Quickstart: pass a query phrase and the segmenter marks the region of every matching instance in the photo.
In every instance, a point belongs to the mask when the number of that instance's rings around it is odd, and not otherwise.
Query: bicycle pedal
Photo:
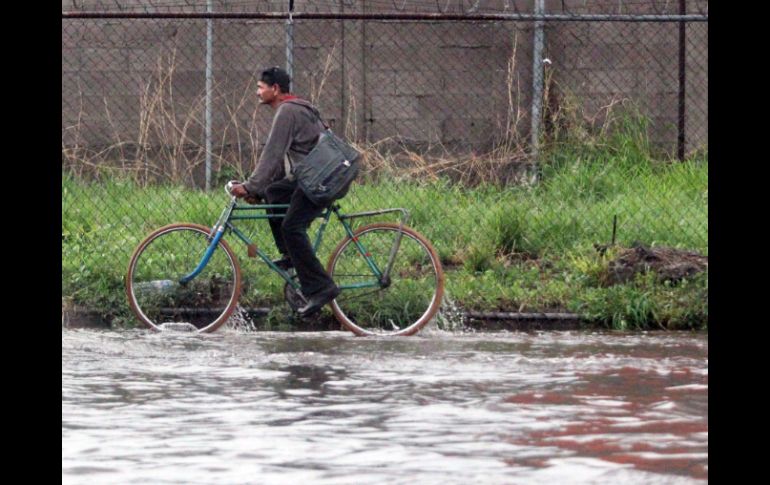
[[[299,290],[295,290],[290,284],[286,283],[284,287],[284,297],[289,306],[294,314],[296,315],[297,309],[305,305],[307,302],[304,296]]]

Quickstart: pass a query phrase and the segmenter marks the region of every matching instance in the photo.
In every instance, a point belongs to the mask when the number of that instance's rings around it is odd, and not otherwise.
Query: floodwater
[[[62,329],[62,483],[309,484],[390,484],[645,483],[702,483],[708,479],[708,342],[706,334],[674,333],[591,333],[587,332],[453,333],[427,329],[410,338],[358,338],[343,332],[303,333],[244,332],[227,329],[208,335],[169,332],[82,330]]]

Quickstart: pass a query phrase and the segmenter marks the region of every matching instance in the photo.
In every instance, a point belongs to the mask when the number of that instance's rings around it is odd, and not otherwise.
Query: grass
[[[423,148],[401,146],[389,138],[361,148],[367,153],[362,179],[342,203],[345,212],[403,206],[411,211],[410,225],[431,239],[446,267],[448,296],[465,309],[534,311],[565,310],[579,313],[594,324],[614,328],[704,328],[708,314],[708,274],[677,285],[660,284],[648,274],[626,284],[607,287],[602,284],[613,249],[602,257],[593,246],[612,242],[614,220],[617,247],[630,246],[635,242],[708,252],[708,156],[699,152],[683,163],[655,159],[646,119],[633,113],[633,104],[615,99],[596,113],[587,112],[580,99],[546,73],[544,108],[545,129],[537,183],[533,183],[522,107],[518,95],[517,40],[514,35],[508,67],[509,119],[495,130],[496,145],[485,154],[458,154],[440,145]],[[82,136],[82,111],[62,147],[62,305],[82,305],[128,325],[134,324],[124,297],[123,278],[133,249],[153,229],[172,222],[214,223],[227,199],[219,189],[211,193],[188,189],[206,154],[196,133],[202,129],[202,93],[184,107],[173,101],[171,86],[178,75],[176,50],[159,50],[155,69],[143,83],[139,99],[139,124],[132,137],[115,129],[106,101],[104,112],[114,132],[110,147],[89,147]],[[234,140],[213,153],[216,188],[228,179],[245,177],[244,167],[254,167],[260,144],[257,106],[248,102],[255,79],[250,79],[242,93],[214,93],[230,116],[220,138]],[[243,304],[279,307],[282,302],[282,283],[249,258],[241,244],[230,238],[245,274]],[[267,253],[274,247],[267,225],[252,224],[246,230]],[[323,263],[343,233],[332,225],[319,254]],[[333,49],[320,76],[310,89],[311,99],[322,99]],[[281,310],[272,310],[267,320],[271,329],[291,326]],[[551,103],[552,87],[560,88],[560,102]],[[349,125],[342,130],[352,140],[357,129]]]
[[[400,206],[410,210],[410,224],[433,242],[447,270],[447,292],[462,308],[478,310],[536,311],[559,310],[577,312],[596,325],[622,329],[659,328],[706,328],[708,289],[707,273],[677,285],[664,285],[644,275],[627,284],[604,287],[601,282],[611,255],[601,256],[593,246],[611,242],[613,218],[617,216],[616,246],[627,247],[635,242],[694,250],[708,255],[708,155],[699,154],[684,162],[655,161],[650,158],[643,143],[622,136],[603,145],[566,145],[548,151],[538,184],[499,187],[489,183],[470,187],[442,178],[424,180],[392,176],[365,177],[341,203],[345,212]],[[123,292],[123,277],[133,248],[154,228],[177,220],[212,225],[227,200],[223,192],[206,193],[173,185],[140,185],[128,179],[113,176],[96,182],[85,182],[63,173],[62,254],[62,296],[65,301],[97,310],[120,321],[131,322]],[[243,304],[278,306],[282,301],[282,283],[248,257],[238,240],[230,237],[246,276]],[[266,224],[243,225],[265,251],[274,253],[273,243]],[[340,228],[331,225],[319,253],[323,263],[342,235]],[[378,220],[392,220],[392,216],[379,216]]]

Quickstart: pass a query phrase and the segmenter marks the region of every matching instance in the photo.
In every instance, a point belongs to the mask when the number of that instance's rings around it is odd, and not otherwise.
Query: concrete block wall
[[[483,150],[502,137],[518,112],[518,135],[528,135],[532,82],[532,22],[481,23],[449,22],[303,21],[294,22],[294,89],[300,96],[314,97],[331,125],[357,140],[370,142],[397,136],[418,146],[443,145],[457,149]],[[203,99],[205,84],[205,20],[62,20],[62,108],[63,142],[103,146],[117,141],[138,140],[152,93],[174,58],[172,80],[166,87],[173,99],[166,108],[184,124],[188,138],[202,145]],[[585,102],[586,111],[597,110],[615,98],[636,99],[654,122],[651,135],[656,143],[671,144],[676,142],[678,71],[678,28],[677,24],[582,22],[546,23],[546,54],[552,61],[553,80]],[[272,113],[256,101],[256,81],[262,67],[286,64],[284,21],[220,20],[214,22],[214,145],[249,151],[264,141]],[[707,143],[707,24],[694,24],[688,27],[687,91],[687,150]],[[341,4],[327,9],[350,12],[364,9],[364,4]],[[63,7],[88,9],[86,1],[63,2]],[[297,9],[320,11],[310,2],[297,2]],[[531,2],[515,2],[520,12],[531,11]],[[164,135],[156,129],[147,141],[160,140]],[[280,9],[268,1],[256,10]],[[515,67],[513,77],[508,74],[509,63]]]
[[[631,101],[651,120],[649,136],[655,146],[670,153],[676,153],[678,129],[679,61],[679,25],[675,23],[589,22],[557,22],[546,28],[546,56],[553,61],[549,67],[557,90],[563,94],[567,91],[581,102],[586,116],[602,121],[608,105],[619,100]],[[706,40],[707,24],[691,23],[686,27],[688,31],[688,47],[686,67],[687,90],[686,115],[686,152],[707,146],[707,100],[708,52]]]
[[[617,99],[632,100],[650,120],[650,141],[662,150],[676,154],[678,130],[679,58],[679,23],[619,22],[555,22],[546,26],[546,55],[555,61],[551,68],[555,82],[581,99],[587,114],[599,114],[598,121],[602,120],[601,109]],[[685,152],[708,148],[708,23],[695,22],[686,24],[687,51],[686,57]],[[679,2],[605,2],[604,12],[599,2],[546,0],[546,11],[560,11],[564,9],[573,13],[667,14],[674,15],[679,13]],[[707,1],[687,0],[686,7],[689,14],[707,13]]]

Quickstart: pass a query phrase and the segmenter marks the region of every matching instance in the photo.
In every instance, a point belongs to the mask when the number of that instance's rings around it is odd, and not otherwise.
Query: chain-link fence
[[[115,2],[63,1],[62,52],[63,278],[78,290],[98,272],[119,278],[135,244],[153,227],[180,220],[211,224],[227,200],[221,188],[226,180],[246,178],[255,166],[274,113],[257,102],[256,84],[262,69],[275,65],[287,68],[293,76],[292,91],[314,102],[333,129],[367,151],[363,177],[343,203],[348,210],[406,206],[412,213],[412,225],[432,239],[448,267],[481,268],[486,260],[510,253],[536,255],[564,253],[588,243],[663,244],[707,252],[707,80],[708,43],[707,2],[615,1],[347,0],[332,2],[271,1],[231,2],[195,0]],[[265,228],[255,228],[264,246],[273,244]]]

